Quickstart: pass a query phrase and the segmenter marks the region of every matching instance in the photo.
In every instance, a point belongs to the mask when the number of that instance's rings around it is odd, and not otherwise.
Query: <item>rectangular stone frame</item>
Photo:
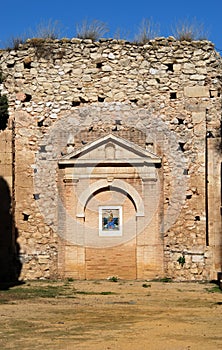
[[[99,236],[104,237],[117,237],[122,236],[123,232],[122,231],[122,206],[99,206]],[[111,211],[118,210],[118,220],[119,218],[118,228],[112,229],[112,228],[105,230],[104,231],[103,224],[103,215],[104,211],[108,211],[109,210]]]

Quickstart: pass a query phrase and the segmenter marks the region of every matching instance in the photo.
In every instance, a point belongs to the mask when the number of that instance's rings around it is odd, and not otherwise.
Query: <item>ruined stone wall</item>
[[[12,180],[13,182],[12,175],[12,161],[13,163],[12,154],[12,131],[10,130],[5,130],[0,133],[0,151],[1,155],[0,158],[1,159],[0,166],[0,174],[3,175],[10,189],[11,191],[12,189]]]
[[[16,271],[16,267],[14,267],[15,257],[16,259],[15,248],[15,230],[13,216],[13,168],[12,145],[12,130],[9,129],[4,131],[0,132],[0,264],[1,268],[0,273],[0,281],[9,281],[15,277]]]
[[[213,231],[206,232],[206,136],[209,132],[215,140],[219,139],[220,133],[221,98],[221,59],[210,42],[205,41],[197,42],[179,42],[170,37],[153,40],[143,46],[116,40],[104,40],[94,43],[89,40],[72,39],[48,42],[40,39],[32,39],[16,51],[5,51],[0,53],[0,64],[6,76],[2,90],[9,97],[10,120],[15,120],[15,217],[19,235],[20,252],[23,265],[22,278],[45,278],[58,276],[58,246],[64,229],[62,219],[65,210],[61,203],[57,185],[58,161],[62,155],[68,152],[68,147],[78,147],[109,132],[132,141],[144,147],[149,147],[162,158],[162,180],[163,186],[161,196],[164,205],[161,222],[161,233],[164,244],[164,274],[169,277],[185,280],[193,279],[197,280],[215,278],[214,243],[217,242],[217,270],[221,262],[220,220]],[[185,265],[178,262],[179,257],[185,258]],[[213,238],[207,242],[206,234]]]

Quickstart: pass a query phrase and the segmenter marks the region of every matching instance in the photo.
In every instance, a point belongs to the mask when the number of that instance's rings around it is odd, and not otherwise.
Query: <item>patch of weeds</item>
[[[61,33],[61,25],[58,20],[52,21],[54,20],[50,19],[46,21],[44,21],[42,22],[37,25],[35,33],[34,33],[36,37],[40,38],[49,39],[55,40],[56,38],[57,40]]]
[[[74,291],[75,294],[88,295],[93,295],[100,294],[92,291]]]
[[[107,295],[116,294],[116,293],[108,291],[101,292],[85,291],[74,291],[75,294],[90,295]]]
[[[119,40],[123,40],[130,41],[130,32],[131,31],[120,28],[117,28],[113,36],[114,39]]]
[[[122,304],[122,305],[126,304],[131,305],[135,305],[137,302],[133,300],[128,300],[130,301],[115,301],[110,303],[113,304]]]
[[[63,287],[59,286],[45,286],[47,287],[33,288],[32,288],[27,291],[26,292],[25,288],[20,290],[20,293],[24,293],[24,296],[26,293],[29,297],[33,297],[50,298],[54,298],[58,296],[64,292],[64,291]]]
[[[180,256],[177,260],[178,263],[183,267],[186,261],[185,258],[185,256]]]
[[[167,277],[160,279],[160,282],[169,283],[173,282],[172,281],[172,279]]]
[[[15,300],[19,300],[35,298],[55,298],[63,294],[64,292],[64,287],[60,286],[46,286],[38,287],[27,285],[28,286],[20,287],[15,287],[1,293],[0,294],[0,299],[2,295],[4,300],[5,297],[9,301]]]
[[[33,38],[28,40],[30,44],[35,50],[36,57],[39,59],[42,58],[46,60],[55,59],[62,59],[65,55],[66,54],[66,50],[61,48],[59,50],[57,49],[53,39],[49,38]]]
[[[222,293],[222,291],[218,285],[216,286],[215,286],[211,288],[206,288],[206,291],[210,293]]]
[[[77,290],[72,293],[76,294],[89,295],[107,295],[116,294],[116,293],[108,291],[106,292],[107,291],[103,292],[99,292],[87,291],[81,290]]]
[[[60,288],[51,286],[47,288],[40,288],[31,290],[29,293],[36,297],[47,298],[53,298],[57,297],[60,293]]]
[[[72,299],[76,299],[76,296],[70,295],[68,295],[64,297],[67,297],[65,298]]]
[[[154,22],[150,19],[143,19],[138,29],[138,33],[135,38],[135,43],[144,45],[152,39],[153,39],[158,36],[159,32],[159,25],[152,23]]]
[[[11,38],[7,40],[7,42],[5,46],[6,46],[6,50],[10,51],[11,50],[19,50],[20,46],[24,44],[26,40],[26,37],[23,35],[24,36],[12,37]]]
[[[65,286],[69,286],[70,284],[70,283],[74,282],[74,279],[72,278],[67,278],[66,280],[65,278],[64,285]]]
[[[31,45],[35,50],[35,53],[38,59],[40,58],[49,59],[52,57],[53,52],[52,41],[51,39],[41,38],[33,38],[29,40],[29,41]]]
[[[142,286],[143,288],[147,288],[151,287],[151,284],[143,283]]]
[[[168,283],[173,282],[171,278],[167,277],[162,278],[154,279],[153,278],[152,282],[159,282]]]
[[[92,41],[96,41],[109,31],[107,24],[98,20],[93,20],[92,22],[86,21],[88,20],[83,20],[82,23],[76,25],[76,30],[77,38],[84,39],[91,39]]]
[[[177,40],[184,41],[188,41],[190,42],[194,40],[206,40],[207,36],[208,36],[203,23],[199,23],[196,19],[197,18],[189,19],[180,20],[174,27],[173,30],[173,34]]]
[[[106,279],[109,281],[114,282],[118,282],[119,278],[116,276],[111,276]]]
[[[2,299],[1,297],[0,302],[0,304],[7,304],[9,301],[6,299]]]

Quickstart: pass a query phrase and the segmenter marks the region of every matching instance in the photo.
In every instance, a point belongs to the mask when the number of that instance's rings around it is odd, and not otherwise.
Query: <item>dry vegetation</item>
[[[110,281],[70,281],[63,282],[48,282],[42,281],[28,282],[10,289],[0,291],[0,310],[1,314],[0,323],[0,348],[17,350],[44,349],[62,350],[83,349],[100,350],[115,349],[142,350],[146,349],[153,350],[179,350],[218,349],[222,347],[221,327],[222,317],[222,294],[218,287],[212,284],[151,282],[147,281],[118,281],[114,283]]]
[[[16,50],[29,39],[37,38],[46,40],[51,39],[53,40],[61,38],[64,31],[61,22],[51,19],[39,23],[34,30],[30,29],[25,33],[9,38],[5,44],[5,48],[8,50],[14,49]],[[160,26],[159,24],[148,18],[144,18],[139,25],[134,33],[131,33],[127,30],[123,28],[118,28],[114,34],[114,38],[123,40],[132,41],[138,44],[144,45],[150,40],[161,35]],[[205,40],[208,35],[206,30],[204,24],[199,22],[195,19],[186,19],[180,20],[174,25],[169,34],[172,34],[178,40],[182,41]],[[82,39],[90,39],[93,41],[97,41],[110,32],[107,23],[96,19],[91,21],[87,20],[84,20],[76,24],[73,33],[74,37]],[[134,40],[128,38],[134,36]]]

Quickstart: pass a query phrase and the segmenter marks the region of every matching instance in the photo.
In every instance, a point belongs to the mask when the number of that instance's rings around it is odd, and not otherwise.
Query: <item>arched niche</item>
[[[85,217],[85,208],[87,204],[87,203],[94,194],[99,191],[104,190],[115,190],[123,192],[124,194],[130,198],[134,205],[136,210],[136,216],[144,216],[144,206],[142,198],[133,186],[120,179],[116,179],[111,183],[104,179],[105,180],[99,180],[90,185],[80,196],[78,201],[77,208],[77,212],[76,216],[79,217]]]

